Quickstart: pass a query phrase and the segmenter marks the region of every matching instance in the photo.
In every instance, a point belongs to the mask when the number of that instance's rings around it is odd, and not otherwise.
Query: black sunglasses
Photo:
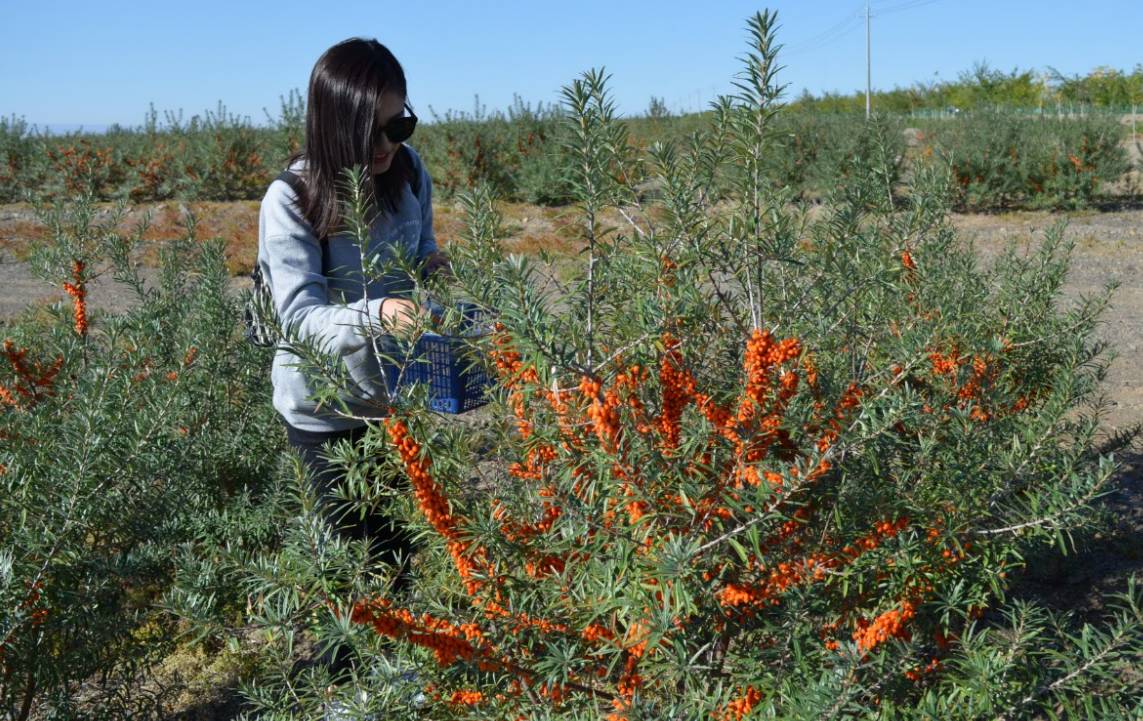
[[[414,132],[417,122],[417,118],[407,103],[403,107],[409,114],[390,119],[387,124],[377,130],[380,133],[384,133],[391,143],[398,144],[408,139]]]

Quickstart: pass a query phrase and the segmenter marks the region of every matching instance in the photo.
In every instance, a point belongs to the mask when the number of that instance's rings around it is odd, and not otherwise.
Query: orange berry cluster
[[[501,384],[510,391],[509,402],[517,419],[519,435],[526,441],[531,435],[532,425],[528,418],[522,388],[527,385],[537,385],[539,376],[534,368],[523,363],[520,353],[511,347],[511,341],[502,323],[495,323],[494,328],[495,334],[493,340],[494,348],[489,355],[495,366],[501,379]]]
[[[676,281],[675,272],[678,267],[677,263],[668,256],[664,255],[660,258],[659,270],[660,276],[659,280],[662,286],[669,288],[674,287]]]
[[[503,324],[497,323],[494,327],[496,334],[493,341],[495,347],[490,353],[490,357],[497,369],[502,384],[509,392],[508,402],[516,419],[518,435],[526,441],[531,438],[534,428],[533,421],[529,418],[524,391],[525,386],[539,386],[539,378],[535,368],[524,364],[520,354],[511,347],[511,340],[505,331]],[[508,473],[524,480],[542,480],[544,465],[555,459],[557,454],[555,449],[549,445],[540,443],[529,449],[523,463],[515,462],[509,465]],[[563,420],[567,410],[562,393],[541,388],[541,393],[547,398],[560,417],[566,435],[572,435]]]
[[[584,376],[577,387],[586,406],[588,432],[598,438],[602,450],[617,458],[611,469],[615,477],[623,480],[620,489],[622,497],[631,498],[636,495],[634,485],[640,484],[636,470],[624,466],[625,453],[619,448],[622,442],[620,408],[627,404],[635,415],[635,429],[641,433],[649,433],[652,425],[646,420],[645,409],[636,394],[637,387],[648,378],[647,370],[635,365],[616,374],[610,388],[604,389],[603,383],[598,379]],[[633,525],[644,515],[648,507],[645,501],[632,500],[622,504],[628,515],[629,520]],[[569,439],[564,443],[567,448],[582,448],[583,439],[565,434]],[[615,510],[607,510],[603,518],[603,526],[610,527],[614,522]],[[561,399],[550,399],[554,408]]]
[[[60,355],[46,368],[39,362],[28,363],[26,359],[28,348],[17,349],[11,339],[6,339],[3,344],[3,354],[16,375],[15,383],[10,385],[0,384],[0,404],[21,409],[29,408],[42,399],[52,395],[54,383],[65,359]]]
[[[453,693],[449,700],[449,704],[453,706],[472,706],[480,704],[485,699],[481,692],[473,690],[458,690]]]
[[[827,428],[817,442],[819,452],[824,453],[831,447],[840,434],[842,422],[851,410],[859,406],[863,391],[856,383],[851,383],[843,394],[835,408],[833,416],[827,423]]]
[[[674,449],[678,447],[680,436],[680,420],[684,409],[694,396],[696,389],[695,378],[682,367],[682,357],[678,349],[679,341],[669,334],[665,334],[663,340],[666,350],[660,362],[659,377],[662,396],[661,409],[655,424],[662,436],[664,449]]]
[[[131,382],[135,384],[139,383],[149,378],[151,374],[151,370],[155,363],[154,359],[150,357],[145,357],[142,362],[140,371],[131,377]]]
[[[581,632],[581,637],[589,643],[594,643],[605,640],[610,640],[614,639],[614,634],[610,629],[603,625],[596,622],[591,622]]]
[[[947,354],[936,350],[928,354],[934,376],[946,378],[955,392],[958,400],[958,406],[962,408],[971,403],[973,407],[969,415],[972,419],[982,423],[996,417],[997,413],[985,407],[983,402],[985,398],[984,391],[994,383],[999,374],[999,368],[989,355],[960,355],[955,344]],[[1029,402],[1027,397],[1022,397],[1011,407],[1011,412],[1017,413],[1025,409]],[[961,366],[971,366],[970,372],[962,384],[959,380]]]
[[[490,618],[511,617],[517,622],[517,628],[534,627],[544,632],[565,631],[564,627],[542,619],[533,619],[524,614],[515,614],[499,604],[500,592],[496,592],[494,600],[475,598],[483,584],[473,573],[479,569],[488,570],[485,549],[474,548],[460,536],[461,518],[453,514],[443,490],[431,476],[431,459],[422,455],[420,446],[411,437],[404,421],[390,417],[384,421],[385,427],[405,466],[406,472],[410,479],[419,508],[431,525],[445,540],[450,555],[467,592]],[[547,573],[558,568],[558,560],[545,562],[534,568],[536,573]]]
[[[35,608],[41,602],[43,586],[42,580],[31,583],[26,581],[25,586],[28,590],[26,597],[19,605],[20,611],[31,611],[28,617],[30,625],[34,627],[40,626],[48,619],[49,611],[45,608]],[[0,643],[0,669],[7,670],[4,660],[12,636],[9,632],[6,640]]]
[[[410,436],[406,425],[402,420],[391,417],[384,420],[384,425],[405,466],[408,475],[412,483],[415,496],[419,507],[429,522],[440,535],[450,540],[455,539],[457,534],[447,499],[430,474],[431,459],[421,457],[421,448]]]
[[[504,520],[500,527],[501,532],[508,541],[515,542],[524,541],[549,531],[562,514],[562,507],[544,501],[541,519],[533,523],[522,523],[508,519],[508,511],[498,501],[494,501],[493,517],[499,520]]]
[[[829,567],[829,559],[821,554],[812,554],[806,558],[794,563],[781,562],[774,564],[763,581],[755,584],[728,583],[716,593],[719,603],[725,607],[754,607],[766,604],[775,605],[779,603],[778,596],[796,584],[809,579],[820,580],[825,576],[825,569]]]
[[[624,665],[616,683],[616,696],[612,701],[613,712],[606,717],[610,721],[627,721],[627,714],[633,705],[634,696],[645,680],[637,671],[639,662],[647,652],[647,640],[648,628],[643,622],[635,621],[628,629],[625,635]]]
[[[572,493],[591,493],[591,469],[573,458],[593,444],[611,456],[620,492],[609,515],[623,507],[633,524],[665,503],[688,506],[699,513],[655,514],[656,523],[681,523],[690,528],[696,517],[733,519],[741,512],[722,507],[725,484],[781,487],[785,478],[810,481],[830,468],[824,459],[812,472],[790,465],[787,475],[760,465],[774,447],[785,464],[800,455],[783,423],[787,404],[799,390],[802,375],[816,392],[817,371],[796,338],[776,339],[767,331],[755,330],[747,344],[744,366],[746,381],[740,398],[724,407],[698,391],[675,339],[664,335],[665,349],[656,366],[663,399],[656,415],[645,410],[641,394],[649,371],[638,366],[626,367],[608,380],[583,377],[575,390],[543,389],[536,369],[526,365],[500,326],[491,356],[506,389],[520,439],[530,442],[524,459],[511,467],[514,476],[543,483],[548,465],[563,461],[577,480]],[[596,689],[609,677],[616,691],[612,719],[626,718],[637,690],[646,683],[639,671],[640,660],[647,651],[647,630],[633,622],[625,633],[597,620],[581,628],[512,611],[501,586],[481,581],[499,574],[484,548],[471,548],[463,533],[465,518],[452,510],[443,487],[433,478],[432,465],[402,419],[386,419],[385,427],[410,479],[418,508],[444,541],[475,608],[495,623],[498,633],[567,634],[590,644],[616,644],[624,655],[618,668],[608,660],[583,672],[592,683],[581,687],[579,681],[543,692],[554,699],[578,689]],[[442,664],[463,660],[493,664],[482,634],[474,625],[466,637],[461,627],[376,605],[355,609],[355,621],[372,624],[378,632],[433,648]],[[694,499],[652,486],[658,479],[627,461],[637,439],[646,438],[669,457],[681,445],[683,413],[690,402],[714,425],[706,448],[679,462],[694,473],[714,478],[716,488]],[[507,507],[493,506],[493,516],[504,539],[526,549],[515,573],[539,579],[561,573],[578,555],[556,556],[542,548],[542,538],[555,528],[564,511],[556,499],[560,486],[539,487],[543,502],[538,514],[521,523]],[[806,553],[792,548],[786,550],[803,557],[754,570],[763,577],[759,584],[732,584],[716,591],[722,604],[733,607],[773,601],[793,584],[823,579],[830,568],[853,560],[845,554]],[[825,428],[817,446],[824,452],[840,433],[842,419],[860,403],[861,389],[851,384],[826,423],[818,415],[813,433]],[[560,424],[563,440],[538,442],[531,398],[547,398]],[[885,521],[868,537],[854,542],[858,554],[876,548],[881,539],[899,531],[898,523]],[[744,717],[757,701],[756,692],[747,689],[744,704],[728,706],[728,718]],[[530,671],[498,660],[497,664],[531,687],[535,680]],[[735,451],[733,460],[714,461],[720,438],[730,441]],[[805,523],[791,521],[779,532],[779,540],[792,538]],[[649,523],[642,552],[652,552],[657,536]],[[456,699],[484,699],[475,692],[457,692]],[[524,648],[521,658],[530,658],[532,652]],[[800,359],[800,368],[788,365]]]
[[[489,661],[490,651],[482,633],[475,624],[455,625],[426,613],[417,618],[408,609],[391,609],[388,599],[376,599],[357,602],[349,615],[352,622],[371,625],[378,634],[406,641],[433,651],[436,661],[442,666],[447,666],[459,660],[469,661],[484,658],[483,665],[490,669],[500,668],[498,664]]]
[[[918,666],[904,672],[904,677],[909,680],[915,683],[919,683],[925,675],[931,674],[939,670],[941,661],[937,658],[933,658],[924,666]]]
[[[384,425],[404,464],[414,490],[414,496],[421,511],[432,527],[446,540],[448,549],[459,574],[469,589],[469,593],[474,593],[478,585],[471,574],[477,564],[468,556],[469,544],[460,538],[457,522],[451,512],[447,498],[430,473],[432,459],[422,456],[420,446],[410,436],[406,424],[401,420],[390,417],[384,421]]]
[[[860,618],[857,623],[858,627],[853,633],[853,638],[857,643],[858,649],[867,653],[892,638],[908,639],[911,634],[905,625],[916,616],[916,607],[912,601],[907,600],[902,602],[900,608],[895,608],[881,614],[872,623]]]
[[[802,361],[802,366],[805,372],[805,376],[807,384],[816,391],[818,376],[818,372],[816,364],[809,352],[803,354]]]
[[[883,540],[894,537],[907,527],[909,522],[908,517],[901,517],[893,521],[885,520],[878,523],[873,532],[843,547],[839,553],[832,555],[813,553],[798,561],[774,563],[761,582],[752,584],[728,583],[715,594],[722,606],[730,608],[756,607],[767,604],[777,605],[781,594],[799,583],[823,581],[828,572],[850,563],[866,552],[877,549]],[[780,533],[789,536],[801,525],[792,520],[785,524]]]
[[[539,377],[535,369],[524,364],[519,353],[512,348],[511,342],[502,325],[498,324],[491,356],[501,377],[501,382],[509,391],[508,402],[517,420],[517,432],[520,438],[527,441],[532,437],[534,426],[525,401],[525,390],[530,387],[538,390],[555,412],[565,439],[565,449],[572,444],[580,446],[579,438],[568,418],[569,406],[566,398],[571,392],[539,387]],[[527,544],[550,530],[563,511],[561,506],[549,500],[544,500],[539,520],[525,523],[512,520],[507,509],[494,500],[493,518],[501,522],[500,530],[506,539],[512,542]],[[527,450],[524,461],[509,463],[508,474],[523,480],[543,481],[545,467],[559,456],[555,445],[537,441]],[[526,574],[535,578],[562,572],[568,559],[537,550],[528,545],[525,551],[529,556],[523,567]],[[512,616],[494,602],[486,605],[486,611],[492,615]],[[549,498],[555,496],[555,489],[549,486],[540,490],[539,495]],[[528,619],[524,615],[525,625],[546,624],[543,620]]]
[[[870,534],[857,540],[853,544],[845,546],[841,551],[842,555],[851,559],[855,558],[863,552],[877,549],[882,540],[894,537],[907,527],[909,523],[908,517],[902,516],[893,521],[884,520],[876,524],[874,531]]]
[[[764,407],[770,392],[770,377],[772,369],[801,355],[801,345],[799,339],[791,338],[775,341],[769,331],[755,329],[747,343],[744,365],[746,373],[746,388],[738,408],[737,421],[744,422],[750,420],[760,408]],[[797,373],[788,370],[781,378],[782,394],[788,399],[796,389],[798,381]]]
[[[910,253],[908,250],[903,250],[900,257],[902,266],[909,271],[915,271],[917,266]]]
[[[645,647],[645,642],[634,647],[628,650],[624,664],[624,668],[617,682],[616,687],[620,703],[615,710],[620,711],[630,706],[636,692],[644,683],[643,677],[636,671]]]
[[[686,404],[692,402],[714,427],[717,434],[734,444],[736,453],[732,479],[734,487],[759,486],[764,477],[773,487],[781,487],[782,477],[773,471],[762,471],[752,465],[766,458],[775,442],[781,450],[781,457],[788,460],[796,456],[796,450],[788,431],[781,427],[788,401],[797,393],[801,378],[799,373],[793,369],[782,370],[781,365],[800,357],[810,386],[816,388],[817,372],[811,359],[803,355],[800,342],[795,338],[777,340],[767,331],[755,329],[748,340],[744,361],[746,385],[734,413],[716,403],[707,395],[697,391],[694,377],[683,365],[677,340],[668,334],[663,339],[667,350],[661,360],[660,381],[663,395],[662,412],[656,423],[664,440],[664,451],[677,447],[679,434],[678,423]],[[709,526],[714,517],[729,517],[732,513],[717,503],[724,489],[721,483],[696,504],[699,525]],[[860,392],[850,389],[836,413],[838,418],[843,417],[847,409],[856,405]],[[830,465],[824,459],[811,474],[809,481],[828,471]],[[831,438],[818,444],[827,447]],[[770,395],[776,386],[777,394]]]
[[[71,145],[58,152],[49,148],[45,154],[62,175],[67,193],[78,193],[91,189],[84,186],[85,179],[96,177],[110,170],[114,162],[111,148],[96,148],[88,140],[81,140],[78,145]]]
[[[945,566],[953,566],[966,558],[966,552],[972,550],[973,544],[969,541],[965,541],[959,549],[947,548],[943,548],[940,555]],[[931,545],[941,544],[941,541],[943,521],[939,518],[934,522],[934,526],[929,528],[926,533],[926,541]],[[1002,572],[1001,579],[1005,576]]]
[[[37,581],[34,583],[24,583],[28,590],[28,594],[18,607],[22,610],[32,610],[30,617],[30,623],[34,626],[41,626],[45,621],[50,612],[45,608],[36,608],[42,599],[43,581]]]
[[[762,698],[762,692],[749,685],[744,689],[739,697],[728,702],[722,711],[714,715],[715,721],[741,721],[748,716],[753,709]]]
[[[72,270],[73,282],[63,284],[63,288],[73,299],[74,330],[81,336],[86,336],[88,328],[86,294],[86,284],[83,276],[85,265],[82,260],[74,260]]]
[[[510,464],[508,471],[510,475],[525,480],[533,480],[538,481],[543,479],[543,470],[546,464],[556,458],[557,454],[556,450],[547,444],[540,444],[529,449],[523,463],[517,462]],[[526,426],[522,425],[521,430],[527,427],[530,434],[530,423]]]
[[[595,433],[600,440],[603,448],[610,453],[615,453],[618,446],[618,438],[620,431],[619,414],[618,410],[620,403],[618,394],[614,388],[603,392],[602,383],[598,380],[584,377],[579,384],[579,390],[584,398],[589,404],[587,413]]]

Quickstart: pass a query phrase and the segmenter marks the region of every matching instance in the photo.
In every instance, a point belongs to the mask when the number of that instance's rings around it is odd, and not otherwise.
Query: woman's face
[[[373,174],[382,174],[388,170],[395,155],[401,144],[391,142],[384,132],[378,132],[373,148],[372,170]],[[394,93],[384,93],[381,97],[380,107],[377,120],[378,128],[384,127],[389,121],[402,115],[404,111],[404,97]]]

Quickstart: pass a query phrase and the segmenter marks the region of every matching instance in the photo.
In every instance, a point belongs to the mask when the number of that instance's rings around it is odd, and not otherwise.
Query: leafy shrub
[[[255,199],[303,141],[305,108],[300,94],[293,90],[268,128],[254,128],[248,120],[229,116],[224,106],[185,122],[168,111],[162,131],[153,107],[140,131],[117,129],[104,135],[49,137],[29,133],[22,121],[0,121],[0,200],[18,200],[26,190],[60,196],[87,191],[99,199],[129,198],[134,201]],[[1129,168],[1123,150],[1116,146],[1121,133],[1111,118],[1022,119],[1009,113],[984,114],[924,124],[941,147],[955,158],[960,208],[982,209],[1008,207],[1063,208],[1090,207],[1108,196],[1107,185],[1120,179]],[[549,205],[563,205],[573,200],[565,176],[565,137],[559,107],[532,106],[517,98],[506,112],[489,113],[478,103],[474,113],[449,113],[421,126],[413,143],[424,156],[442,198],[453,198],[484,183],[503,199]],[[837,179],[864,168],[870,152],[880,155],[877,165],[889,186],[934,152],[931,139],[918,157],[906,158],[901,119],[887,114],[868,124],[861,113],[810,112],[804,109],[774,117],[770,130],[786,139],[771,146],[765,171],[772,182],[790,188],[792,198],[820,200],[837,187]],[[696,132],[710,132],[726,109],[715,107],[707,112],[677,117],[653,116],[624,119],[632,147],[643,153],[656,142],[689,143]],[[634,164],[628,182],[643,182],[639,164]]]
[[[937,143],[951,159],[958,206],[975,209],[1003,208],[1021,205],[1035,207],[1087,207],[1093,203],[1103,185],[1119,180],[1130,168],[1125,150],[1121,144],[1124,135],[1122,126],[1113,118],[1021,118],[1009,115],[984,113],[942,127],[937,134]]]
[[[498,111],[488,115],[478,101],[472,114],[448,112],[442,117],[434,116],[434,123],[418,132],[417,148],[423,152],[434,180],[447,198],[478,184],[487,184],[503,197],[537,203],[558,203],[568,199],[557,172],[559,145],[556,135],[558,127],[556,110],[541,105],[535,108],[516,97],[506,113]]]
[[[24,123],[0,121],[0,174],[11,181],[0,184],[0,200],[18,200],[29,194],[50,199],[63,199],[86,194],[97,200],[127,199],[142,202],[177,198],[187,200],[246,200],[259,198],[290,152],[300,144],[300,100],[292,93],[289,101],[283,100],[282,114],[274,128],[256,129],[247,118],[232,117],[220,103],[216,114],[208,111],[184,124],[180,116],[167,113],[167,127],[160,129],[153,107],[143,128],[136,130],[114,128],[104,135],[74,133],[58,136],[29,133]]]
[[[178,634],[172,617],[158,606],[175,578],[175,561],[182,545],[209,533],[221,544],[246,537],[241,515],[250,515],[281,441],[273,428],[264,358],[241,339],[220,241],[195,242],[192,216],[186,236],[163,247],[158,282],[147,287],[130,256],[146,225],[129,238],[115,232],[125,206],[103,223],[97,219],[88,197],[38,208],[42,220],[54,229],[53,242],[35,249],[31,262],[38,276],[68,294],[64,302],[29,310],[24,318],[6,327],[0,370],[0,580],[0,709],[6,718],[144,718],[158,715],[158,701],[135,677],[172,650]],[[87,306],[89,283],[108,274],[135,293],[134,308],[116,315],[93,312]],[[214,593],[226,600],[226,584],[218,584]]]
[[[655,96],[651,96],[645,115],[648,118],[654,120],[662,120],[671,116],[671,112],[667,106],[663,98]]]
[[[862,116],[851,114],[832,115],[803,113],[776,116],[774,123],[775,133],[784,140],[776,144],[767,161],[769,175],[776,183],[796,190],[804,197],[822,198],[829,195],[838,185],[858,182],[854,175],[872,172],[875,167],[882,176],[880,182],[891,190],[895,189],[900,180],[905,161],[905,150],[902,121],[878,114],[869,122]]]
[[[38,187],[42,182],[42,178],[35,172],[38,158],[43,157],[43,151],[30,133],[26,121],[13,115],[11,118],[0,117],[0,202],[11,202],[19,199],[23,188]]]
[[[288,97],[280,97],[280,111],[277,118],[272,118],[267,111],[267,119],[274,130],[275,141],[271,146],[271,152],[270,157],[276,159],[275,162],[284,166],[284,160],[298,150],[304,143],[305,119],[305,104],[300,92],[295,89],[290,91]]]
[[[48,184],[48,192],[64,196],[86,195],[107,198],[114,197],[126,180],[128,167],[132,163],[123,155],[123,148],[118,144],[103,142],[95,143],[84,137],[75,144],[57,149],[47,148],[46,153],[50,165],[48,175],[63,182],[59,185]]]
[[[969,70],[959,72],[956,78],[873,92],[872,99],[873,108],[881,112],[904,113],[922,109],[938,111],[987,111],[999,108],[1054,112],[1059,105],[1065,108],[1089,106],[1124,111],[1138,104],[1143,97],[1143,65],[1136,65],[1132,72],[1099,66],[1084,76],[1067,77],[1055,71],[1049,79],[1032,69],[1023,70],[1016,68],[1007,73],[979,61]],[[846,94],[828,92],[816,97],[807,91],[793,103],[797,109],[824,112],[862,112],[865,104],[864,90]]]
[[[416,707],[430,718],[994,718],[1128,718],[1138,710],[1143,599],[1133,581],[1104,625],[1083,625],[1007,598],[1008,585],[1032,550],[1057,544],[1093,523],[1093,504],[1117,468],[1109,449],[1094,447],[1099,408],[1092,404],[1106,361],[1092,335],[1107,294],[1063,308],[1058,301],[1071,250],[1057,227],[1032,258],[1010,251],[986,270],[946,221],[951,202],[947,167],[921,166],[902,207],[884,192],[884,158],[844,178],[819,220],[802,218],[764,172],[776,143],[775,16],[761,12],[749,22],[751,43],[736,95],[719,101],[719,122],[684,145],[660,144],[638,159],[598,72],[588,72],[565,89],[567,172],[579,212],[586,261],[571,280],[498,249],[499,221],[487,189],[468,194],[469,236],[451,249],[463,293],[500,314],[495,331],[473,346],[500,373],[497,400],[482,428],[444,423],[396,397],[393,414],[355,446],[334,450],[350,477],[345,500],[360,511],[386,499],[422,536],[410,584],[395,591],[390,568],[370,568],[360,545],[333,543],[307,509],[313,499],[299,486],[299,514],[278,550],[256,556],[244,572],[267,664],[244,688],[253,716],[302,718],[335,699],[355,712],[399,716]],[[348,645],[359,663],[339,687],[321,665],[298,671],[301,640]],[[628,181],[642,161],[662,189],[659,201],[645,201]],[[394,466],[405,471],[412,494],[384,482]]]

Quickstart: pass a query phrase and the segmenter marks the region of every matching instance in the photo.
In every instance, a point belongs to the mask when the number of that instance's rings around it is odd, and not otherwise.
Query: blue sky
[[[158,112],[183,110],[185,120],[223,104],[228,112],[265,124],[264,108],[276,118],[282,97],[294,88],[304,93],[313,64],[327,47],[350,36],[374,37],[391,48],[405,67],[412,104],[428,119],[428,110],[472,110],[476,94],[489,110],[508,107],[514,93],[533,103],[558,101],[560,87],[588,68],[603,66],[613,75],[611,89],[622,113],[642,114],[652,96],[662,97],[674,112],[700,109],[718,93],[727,92],[745,46],[744,20],[764,5],[736,0],[523,2],[341,0],[325,10],[316,2],[244,0],[196,0],[187,3],[8,1],[2,12],[8,29],[0,46],[0,115],[58,129],[82,124],[91,131],[115,122],[130,127],[142,125],[150,102]],[[1067,74],[1084,73],[1101,64],[1127,70],[1143,62],[1143,0],[873,0],[873,86],[880,88],[954,78],[980,60],[1003,70],[1053,67]],[[865,86],[864,0],[770,1],[768,7],[778,10],[785,71],[780,76],[794,97],[803,89],[852,91]]]

